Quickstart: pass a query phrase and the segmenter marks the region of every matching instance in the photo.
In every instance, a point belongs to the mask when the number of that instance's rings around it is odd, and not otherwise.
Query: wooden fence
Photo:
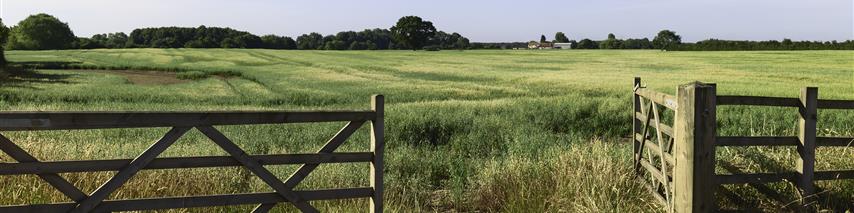
[[[0,206],[0,212],[108,212],[257,204],[253,212],[267,212],[278,203],[289,202],[304,212],[318,212],[308,201],[370,197],[370,212],[383,212],[383,203],[384,97],[376,94],[372,99],[372,109],[364,111],[260,112],[8,112],[0,113],[0,131],[21,131],[161,127],[172,127],[166,134],[134,159],[90,160],[41,162],[4,136],[0,135],[0,149],[18,162],[14,163],[0,163],[0,175],[37,175],[74,202],[7,206]],[[113,192],[120,187],[141,170],[216,167],[243,166],[276,191],[275,192],[136,199],[116,200],[105,200]],[[249,155],[214,127],[214,125],[238,125],[327,122],[346,121],[349,122],[316,153],[306,154]],[[298,191],[292,190],[321,163],[347,163],[352,162],[370,162],[370,187]],[[192,128],[196,128],[231,156],[219,156],[158,158],[156,157]],[[57,174],[96,171],[119,171],[91,194],[87,194]],[[371,151],[339,153],[333,152],[367,121],[371,124]],[[263,165],[303,164],[300,168],[283,182]]]
[[[844,137],[821,137],[816,135],[817,109],[854,109],[854,100],[826,100],[818,99],[818,89],[813,87],[803,88],[799,98],[762,97],[750,96],[717,96],[715,84],[694,83],[679,86],[676,96],[661,93],[643,87],[640,78],[635,78],[633,95],[634,107],[633,131],[635,172],[642,177],[648,176],[650,180],[644,184],[665,207],[668,211],[683,212],[712,212],[718,210],[715,193],[721,184],[756,184],[782,181],[786,180],[796,184],[804,199],[815,199],[815,190],[814,181],[825,180],[854,179],[854,170],[826,171],[815,171],[814,167],[816,159],[815,154],[816,147],[837,146],[854,146],[854,138]],[[799,108],[799,125],[798,136],[763,136],[759,137],[717,136],[716,108],[720,105],[768,106]],[[788,146],[797,148],[799,158],[796,163],[795,172],[739,174],[716,174],[715,148],[727,146]],[[665,112],[672,113],[672,121],[668,121],[662,116]]]

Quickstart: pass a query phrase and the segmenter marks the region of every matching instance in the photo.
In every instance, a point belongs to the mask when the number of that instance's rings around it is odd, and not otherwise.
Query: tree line
[[[561,43],[570,43],[572,49],[655,49],[685,51],[743,51],[766,50],[854,50],[854,40],[839,41],[792,41],[791,39],[759,41],[708,39],[692,43],[682,42],[681,37],[673,31],[669,30],[662,30],[651,40],[647,38],[635,39],[637,38],[617,39],[614,34],[608,34],[607,39],[597,41],[586,38],[579,41],[571,40],[562,32],[556,32],[554,39],[550,42]],[[546,41],[546,37],[541,34],[540,43]]]
[[[708,39],[694,43],[689,43],[680,45],[677,50],[688,51],[741,51],[764,50],[854,50],[854,40],[848,40],[840,42],[836,41],[827,41],[823,42],[819,41],[793,41],[790,39],[785,39],[781,41],[774,40],[764,41],[749,41],[743,40],[739,41],[733,40]]]
[[[396,25],[388,29],[366,29],[362,31],[345,31],[325,36],[315,32],[301,35],[295,39],[286,36],[270,35],[259,36],[250,33],[229,28],[200,26],[196,27],[160,27],[135,29],[128,35],[122,32],[99,34],[88,37],[76,37],[67,24],[48,14],[36,14],[28,17],[10,28],[3,27],[1,32],[8,32],[2,38],[9,38],[3,47],[12,50],[84,49],[109,48],[253,48],[276,49],[325,50],[353,50],[420,49],[434,50],[445,49],[467,49],[471,47],[469,39],[455,32],[449,33],[436,30],[432,23],[414,15],[401,18]]]
[[[345,31],[329,35],[324,35],[315,32],[301,35],[295,39],[286,36],[270,35],[257,36],[248,32],[227,28],[202,26],[196,27],[163,27],[135,29],[128,35],[122,32],[97,34],[88,38],[76,37],[67,24],[50,15],[42,13],[30,16],[10,28],[5,27],[0,19],[0,63],[6,62],[2,54],[2,49],[17,50],[83,49],[108,48],[250,48],[316,50],[381,50],[394,49],[429,50],[452,49],[506,49],[527,48],[527,43],[521,42],[477,43],[457,33],[447,33],[436,29],[431,22],[416,16],[401,17],[396,24],[388,29],[367,29],[360,31]],[[854,50],[854,41],[792,41],[791,39],[763,41],[739,41],[712,39],[691,43],[683,43],[680,36],[673,31],[663,29],[653,39],[643,38],[618,39],[614,34],[609,34],[605,40],[594,40],[587,38],[575,41],[562,32],[557,32],[551,42],[562,43],[570,43],[571,49],[651,49],[695,51],[744,50]],[[545,35],[540,35],[540,43],[548,42]]]

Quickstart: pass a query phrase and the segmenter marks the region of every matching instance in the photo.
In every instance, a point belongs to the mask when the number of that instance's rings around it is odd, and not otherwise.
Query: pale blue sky
[[[525,41],[538,39],[541,33],[551,38],[557,30],[564,32],[572,39],[588,38],[604,39],[608,33],[615,33],[618,38],[635,37],[652,37],[661,29],[676,30],[687,42],[711,38],[742,40],[763,40],[789,38],[797,40],[839,40],[854,39],[854,5],[851,0],[607,0],[585,1],[556,0],[512,1],[433,0],[429,1],[372,0],[355,1],[225,0],[140,0],[129,1],[109,0],[0,0],[0,17],[6,25],[13,25],[29,15],[42,12],[54,15],[68,23],[77,36],[85,36],[108,32],[129,32],[138,27],[179,26],[193,27],[198,25],[230,27],[258,34],[276,34],[294,37],[304,33],[317,32],[328,34],[346,30],[360,30],[368,28],[389,28],[400,16],[417,15],[433,22],[441,30],[460,33],[474,41]]]

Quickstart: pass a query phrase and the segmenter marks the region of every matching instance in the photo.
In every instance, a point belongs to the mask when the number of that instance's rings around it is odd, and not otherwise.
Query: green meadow
[[[635,176],[631,166],[632,77],[640,76],[647,87],[673,95],[678,85],[696,81],[717,83],[718,94],[797,97],[802,86],[818,86],[820,99],[854,99],[854,51],[665,52],[632,50],[550,51],[508,50],[442,51],[298,51],[230,49],[103,49],[99,50],[7,51],[7,58],[14,63],[42,66],[35,70],[14,69],[0,74],[0,110],[45,111],[83,111],[144,110],[148,111],[369,109],[370,94],[383,94],[386,98],[386,144],[385,181],[387,210],[395,212],[443,211],[481,212],[655,212],[661,209]],[[42,160],[64,160],[133,158],[166,132],[165,128],[23,132],[0,132]],[[247,171],[237,167],[211,169],[145,170],[112,195],[112,199],[272,191]],[[252,155],[317,151],[345,123],[221,126],[222,131]],[[801,204],[793,183],[783,182],[760,186],[734,185],[725,187],[742,199],[719,198],[722,208],[785,211],[801,205],[814,205],[822,209],[846,210],[854,208],[854,180],[817,182],[821,189],[819,203]],[[719,134],[752,136],[797,135],[797,113],[796,109],[721,106],[718,110]],[[794,148],[750,148],[718,148],[718,173],[727,173],[730,167],[746,172],[794,171],[797,154]],[[0,176],[0,205],[68,201],[60,194],[35,176]],[[369,186],[367,163],[323,165],[296,189],[315,189]],[[819,136],[854,136],[854,111],[819,110]],[[195,129],[160,156],[227,155]],[[854,169],[854,147],[819,148],[817,170]],[[63,174],[68,180],[89,193],[112,176],[113,172]],[[312,202],[323,212],[361,211],[369,206],[366,199]],[[364,126],[338,151],[366,151],[369,145],[368,127]],[[254,206],[235,206],[226,208],[175,210],[180,211],[248,211]],[[281,177],[287,177],[297,166],[267,166]],[[295,211],[294,207],[279,204],[274,211]],[[14,162],[10,157],[0,154],[0,162]]]

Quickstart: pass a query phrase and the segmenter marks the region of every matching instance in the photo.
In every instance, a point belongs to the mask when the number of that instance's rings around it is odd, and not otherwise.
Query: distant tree
[[[124,48],[128,42],[128,35],[127,35],[123,32],[119,32],[115,33],[109,33],[107,36],[107,41],[105,44],[106,47],[111,48]]]
[[[429,43],[425,46],[433,46],[430,48],[426,48],[424,49],[465,49],[469,48],[470,44],[469,40],[458,33],[455,32],[450,34],[443,31],[438,31],[433,37],[429,38]]]
[[[570,48],[573,49],[578,49],[578,42],[575,40],[571,40],[567,42],[570,43]]]
[[[347,50],[348,47],[346,43],[340,40],[333,39],[333,40],[325,42],[324,45],[324,50]]]
[[[9,30],[3,23],[1,18],[0,20],[0,67],[5,66],[7,62],[6,61],[4,54],[4,47],[8,39],[9,34]]]
[[[565,43],[569,42],[569,40],[567,36],[562,32],[557,32],[555,35],[555,39],[554,41],[558,43]]]
[[[116,33],[100,34],[93,35],[90,40],[94,43],[99,46],[101,46],[97,48],[124,48],[128,42],[128,37],[125,33],[121,32]],[[80,42],[79,38],[77,42]]]
[[[462,37],[456,41],[453,48],[462,50],[465,49],[469,49],[471,45],[469,39],[464,37]]]
[[[653,40],[653,45],[657,48],[663,50],[671,50],[675,48],[681,44],[681,37],[673,31],[667,30],[661,30]]]
[[[546,43],[546,39],[547,40],[545,36],[543,35],[541,35],[540,39],[540,43]]]
[[[615,35],[611,33],[609,33],[607,39],[599,44],[599,48],[602,49],[618,49],[622,47],[622,41],[617,39]]]
[[[348,49],[351,50],[367,50],[368,48],[368,44],[365,42],[352,42]]]
[[[785,38],[782,42],[783,47],[784,49],[791,50],[793,46],[793,43],[791,39]]]
[[[8,45],[9,49],[45,50],[50,49],[65,49],[70,48],[77,39],[66,23],[61,22],[59,19],[47,14],[42,13],[40,14],[32,15],[21,21],[12,30]]]
[[[621,42],[621,49],[652,49],[653,47],[652,43],[651,42],[648,38],[644,38],[642,39],[627,39]]]
[[[296,49],[296,44],[294,40],[289,37],[278,36],[274,35],[266,35],[261,37],[260,36],[262,44],[262,48],[269,49]]]
[[[577,43],[577,49],[596,49],[598,48],[598,44],[596,42],[589,39],[583,39]]]
[[[296,42],[297,44],[297,48],[301,50],[314,50],[322,48],[323,42],[323,37],[320,33],[313,32],[309,34],[304,34],[298,37]]]
[[[91,49],[104,48],[104,45],[101,43],[92,39],[83,37],[79,37],[72,45],[72,48],[77,49]]]
[[[357,36],[364,39],[369,49],[389,49],[392,44],[391,32],[387,29],[376,29],[366,29],[362,31],[357,33]]]
[[[413,50],[421,49],[428,41],[430,37],[434,36],[436,33],[436,29],[431,22],[422,20],[419,16],[406,16],[399,19],[395,26],[391,27],[390,31],[393,39],[397,42]]]

